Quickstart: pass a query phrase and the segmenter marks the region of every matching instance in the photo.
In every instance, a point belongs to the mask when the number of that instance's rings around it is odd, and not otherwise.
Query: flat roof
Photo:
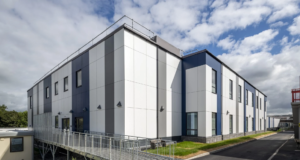
[[[34,135],[34,131],[30,129],[26,128],[0,128],[0,138],[5,137],[10,137],[25,136],[32,136]]]

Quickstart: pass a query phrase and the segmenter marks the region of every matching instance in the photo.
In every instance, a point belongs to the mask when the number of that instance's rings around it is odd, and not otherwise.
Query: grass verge
[[[187,141],[177,143],[177,144],[174,149],[175,153],[174,154],[176,158],[187,158],[195,156],[199,154],[219,149],[229,146],[259,138],[260,137],[275,133],[278,131],[268,131],[266,132],[252,135],[240,137],[222,141],[217,142],[208,144],[204,143],[202,143]],[[154,154],[169,155],[169,146],[165,147],[163,147],[156,149],[150,149],[146,151]]]

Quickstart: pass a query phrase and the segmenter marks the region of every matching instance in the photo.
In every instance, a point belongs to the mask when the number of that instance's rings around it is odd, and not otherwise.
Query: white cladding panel
[[[241,98],[241,102],[238,105],[238,133],[240,133],[244,132],[244,80],[239,77],[238,78],[238,83],[241,87],[241,92],[242,90],[241,96],[242,94]]]
[[[230,133],[230,122],[229,124],[230,115],[232,115],[233,129],[233,133],[237,133],[236,130],[236,122],[237,117],[236,98],[236,78],[237,80],[236,74],[229,70],[227,67],[223,66],[222,67],[222,112],[222,133],[225,135]],[[232,81],[232,98],[230,98],[230,81]]]
[[[157,103],[156,105],[157,97],[157,54],[157,50],[156,46],[137,36],[125,30],[123,35],[124,39],[123,55],[121,59],[123,59],[122,66],[123,64],[124,74],[123,79],[125,83],[123,87],[124,89],[124,117],[123,119],[124,123],[124,127],[123,131],[125,135],[141,136],[142,137],[155,138],[157,133],[156,128],[156,119]]]
[[[72,129],[72,117],[71,113],[69,113],[72,108],[72,62],[69,62],[61,68],[56,71],[52,73],[51,77],[52,87],[51,86],[52,92],[52,119],[53,123],[52,125],[54,128],[55,124],[55,116],[59,116],[59,120],[58,127],[61,128],[62,126],[62,118],[69,118],[70,120],[70,129]],[[64,91],[64,78],[65,78],[68,77],[68,90]],[[58,92],[57,96],[55,93],[55,85],[56,81],[58,84],[57,86]]]

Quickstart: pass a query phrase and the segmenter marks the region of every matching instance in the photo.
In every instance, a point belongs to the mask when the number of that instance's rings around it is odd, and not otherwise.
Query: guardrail
[[[91,154],[101,158],[112,160],[117,159],[129,159],[134,160],[143,159],[148,160],[157,159],[161,159],[165,160],[174,159],[174,154],[176,142],[174,141],[151,139],[140,137],[122,135],[114,134],[110,134],[98,132],[83,133],[66,130],[49,128],[40,128],[34,128],[35,138],[37,140],[52,144],[54,143],[58,145],[66,146],[73,150],[75,150]],[[157,152],[155,155],[152,148],[152,154],[147,151],[151,147],[151,143],[155,145]],[[161,145],[161,141],[164,141],[166,146],[164,150],[159,149]]]

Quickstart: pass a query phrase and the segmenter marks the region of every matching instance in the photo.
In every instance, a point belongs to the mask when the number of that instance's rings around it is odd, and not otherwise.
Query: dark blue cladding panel
[[[209,66],[213,69],[217,71],[217,135],[222,135],[222,129],[221,131],[222,123],[221,119],[222,117],[222,99],[221,95],[222,91],[222,64],[218,61],[208,54],[206,54],[206,64]]]
[[[83,130],[89,130],[89,123],[90,119],[89,112],[89,52],[85,52],[85,53],[76,58],[76,59],[72,60],[72,108],[73,112],[72,117],[72,125],[73,130],[76,130],[75,126],[75,118],[83,118]],[[82,86],[77,88],[76,83],[76,72],[78,71],[81,70],[82,74]],[[87,111],[83,111],[84,108],[87,108]]]
[[[206,53],[200,53],[182,59],[182,135],[184,136],[186,135],[187,125],[186,118],[187,120],[186,113],[186,78],[185,80],[186,70],[188,69],[199,66],[204,65],[206,61]]]
[[[249,95],[253,95],[251,94],[254,93],[254,98],[252,99],[250,99],[248,98],[248,101],[249,102],[253,101],[254,99],[256,96],[255,88],[253,88],[250,84],[245,81],[244,84],[244,132],[246,132],[246,114],[247,116],[246,109],[246,93],[245,95],[246,90],[250,91],[248,92],[248,96],[249,97]],[[253,112],[254,117],[254,122],[256,122],[256,116],[255,109],[256,107],[254,103]],[[254,123],[253,128],[254,126],[254,131],[256,128],[256,123]],[[250,103],[247,105],[251,106],[253,105],[249,105]],[[248,124],[250,120],[249,118],[248,122]],[[252,93],[249,93],[249,92],[253,92]]]
[[[44,90],[43,88],[44,96],[44,113],[51,112],[52,112],[52,89],[51,74],[45,78],[43,82],[44,82]],[[49,98],[46,98],[46,88],[49,87]]]

